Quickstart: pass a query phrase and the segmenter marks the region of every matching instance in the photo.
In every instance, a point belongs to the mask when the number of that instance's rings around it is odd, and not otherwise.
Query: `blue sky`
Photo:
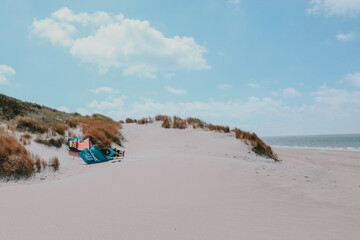
[[[34,102],[65,111],[87,114],[102,113],[118,120],[128,117],[138,118],[162,114],[198,117],[208,122],[239,127],[245,130],[254,131],[262,136],[346,133],[360,133],[360,0],[353,0],[253,1],[247,0],[167,1],[163,0],[153,1],[22,1],[0,0],[0,92],[19,99]]]

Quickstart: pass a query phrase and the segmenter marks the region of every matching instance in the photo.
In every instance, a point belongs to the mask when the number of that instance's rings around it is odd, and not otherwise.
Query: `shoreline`
[[[274,149],[292,149],[309,150],[318,150],[325,151],[342,152],[356,152],[360,153],[360,149],[350,149],[340,148],[322,147],[312,147],[294,146],[285,146],[273,145],[269,145]]]

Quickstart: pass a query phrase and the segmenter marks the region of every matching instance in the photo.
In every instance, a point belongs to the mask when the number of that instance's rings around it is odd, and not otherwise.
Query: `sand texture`
[[[125,144],[126,156],[121,162],[110,162],[88,166],[79,158],[69,156],[65,146],[59,149],[49,148],[33,143],[29,146],[30,150],[43,156],[58,156],[61,163],[60,173],[42,173],[27,181],[0,183],[0,239],[47,239],[87,239],[165,240],[176,239],[182,240],[193,239],[215,240],[237,239],[318,239],[360,239],[360,153],[311,150],[288,149],[278,148],[274,150],[283,162],[277,163],[257,156],[249,150],[249,146],[236,139],[230,134],[226,134],[195,129],[178,130],[160,128],[160,122],[146,125],[125,124],[122,131],[127,140]]]

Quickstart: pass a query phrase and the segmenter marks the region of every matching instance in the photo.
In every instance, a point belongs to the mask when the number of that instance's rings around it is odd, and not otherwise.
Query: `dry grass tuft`
[[[174,116],[173,119],[173,128],[184,129],[187,127],[187,123],[186,120],[180,118],[176,116]]]
[[[166,118],[163,120],[162,127],[165,128],[170,128],[171,126],[171,119],[170,118]]]
[[[139,124],[144,124],[153,123],[153,119],[149,118],[143,118],[139,120],[136,122]]]
[[[58,159],[58,157],[53,157],[50,161],[49,166],[53,167],[54,171],[57,171],[59,169],[60,163]]]
[[[42,170],[42,166],[40,157],[38,155],[34,155],[33,158],[35,162],[35,166],[38,172],[40,172]]]
[[[172,128],[185,129],[187,126],[187,124],[193,126],[193,128],[206,128],[211,131],[216,131],[220,132],[229,133],[231,129],[227,126],[208,124],[201,120],[196,118],[188,118],[185,120],[175,116],[173,118],[173,123],[171,123],[171,117],[164,115],[157,115],[155,118],[156,121],[162,121],[162,127],[167,128],[174,127]],[[252,151],[259,155],[274,159],[275,161],[279,161],[276,155],[272,150],[271,147],[264,143],[255,133],[250,133],[236,128],[233,130],[235,133],[235,137],[242,140],[247,143],[251,144],[252,148]]]
[[[199,119],[195,118],[187,118],[187,120],[186,120],[188,124],[193,126],[193,128],[201,128],[203,129],[206,125],[207,124]]]
[[[64,136],[65,135],[65,131],[68,129],[68,125],[61,123],[56,123],[52,128],[54,131],[60,135]]]
[[[215,125],[211,124],[207,124],[206,127],[211,131],[225,132],[226,133],[230,132],[230,128],[227,126]]]
[[[13,133],[17,132],[16,131],[16,130],[13,126],[8,124],[7,127],[7,129],[11,131]]]
[[[119,121],[120,124],[124,124],[124,121],[122,120]]]
[[[93,114],[91,118],[96,121],[102,122],[110,124],[116,124],[118,125],[119,123],[108,117],[101,114]]]
[[[43,133],[47,132],[48,128],[38,122],[34,121],[33,119],[21,117],[19,115],[16,121],[16,128],[20,130],[27,131],[34,133],[39,133],[43,134]]]
[[[30,143],[31,135],[27,134],[23,134],[25,135],[21,135],[20,138],[20,142],[24,144],[23,145],[31,144]]]
[[[76,128],[80,123],[79,119],[69,119],[67,120],[66,121],[67,125],[71,128]]]
[[[264,143],[255,133],[250,133],[236,128],[234,129],[235,135],[235,137],[251,144],[252,147],[252,151],[261,156],[263,156],[274,159],[275,161],[279,161],[279,160],[272,150],[271,147]]]
[[[156,121],[163,121],[171,119],[169,116],[163,115],[157,115],[155,118]]]
[[[111,148],[111,143],[113,142],[119,145],[120,146],[122,145],[121,141],[123,138],[119,130],[120,126],[119,122],[100,121],[97,119],[89,118],[91,119],[86,119],[82,121],[82,129],[84,134],[84,138],[90,137],[91,141],[95,144],[101,149]]]
[[[128,123],[137,123],[137,120],[136,119],[126,118],[125,122]]]
[[[65,144],[66,142],[66,141],[64,137],[59,137],[61,138],[55,138],[45,139],[39,138],[35,139],[35,142],[42,144],[43,144],[50,147],[53,146],[57,148],[60,148],[64,142]]]
[[[29,177],[34,173],[35,169],[35,164],[30,155],[25,148],[25,147],[20,144],[15,137],[7,135],[2,135],[0,138],[0,176],[8,178],[12,178]]]
[[[41,164],[43,170],[44,169],[48,166],[48,164],[45,160],[41,160]]]

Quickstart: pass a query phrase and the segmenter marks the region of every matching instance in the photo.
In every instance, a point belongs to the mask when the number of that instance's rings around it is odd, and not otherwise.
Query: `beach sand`
[[[55,154],[59,156],[61,168],[59,173],[44,173],[43,180],[37,175],[32,180],[6,183],[0,183],[0,239],[124,239],[128,240],[137,239],[182,239],[287,239],[360,239],[360,153],[280,148],[274,149],[283,162],[275,163],[269,159],[259,157],[250,151],[250,147],[228,134],[213,132],[190,128],[183,130],[160,128],[160,122],[146,125],[125,124],[122,131],[127,140],[125,144],[126,156],[121,162],[111,162],[86,166],[82,160],[68,155],[66,146],[58,150],[50,149],[33,143],[28,147],[36,152],[50,157]]]

